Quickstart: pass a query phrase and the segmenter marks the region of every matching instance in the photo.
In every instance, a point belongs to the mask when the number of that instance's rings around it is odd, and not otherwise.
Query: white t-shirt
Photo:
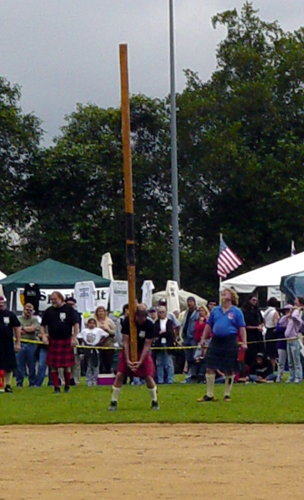
[[[160,332],[164,332],[166,331],[166,327],[168,319],[169,318],[164,318],[166,319],[160,319]]]
[[[264,318],[265,327],[268,328],[274,328],[275,326],[273,320],[276,310],[274,307],[269,307],[264,311],[263,320]]]
[[[110,310],[113,311],[117,312],[118,311],[122,312],[123,308],[124,305],[128,303],[128,282],[126,281],[112,281],[110,285],[110,291],[109,289],[110,297]]]
[[[142,289],[142,303],[146,304],[146,305],[148,309],[152,307],[152,292],[154,289],[155,288],[153,282],[150,280],[146,280],[143,282]]]
[[[166,289],[167,309],[169,312],[180,311],[179,290],[178,285],[176,281],[168,280],[167,282]]]
[[[106,338],[110,335],[102,329],[97,327],[96,327],[92,329],[86,328],[79,333],[78,338],[84,340],[85,344],[91,346],[97,346],[102,338]]]
[[[77,301],[77,309],[79,313],[87,312],[91,312],[95,310],[95,283],[92,281],[88,281],[86,282],[77,282],[75,285],[74,292],[75,298]]]

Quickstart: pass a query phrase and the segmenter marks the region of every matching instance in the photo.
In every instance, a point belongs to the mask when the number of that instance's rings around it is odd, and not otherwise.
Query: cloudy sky
[[[126,42],[129,47],[130,87],[132,93],[142,92],[147,95],[163,97],[169,92],[168,6],[169,0],[0,0],[0,75],[22,86],[22,105],[25,112],[33,112],[43,120],[43,126],[46,131],[46,144],[50,143],[62,124],[64,115],[73,111],[77,102],[86,103],[91,102],[103,107],[119,105],[119,66],[118,51],[119,43]],[[210,18],[218,12],[243,6],[243,0],[175,0],[175,33],[177,90],[182,91],[184,83],[183,69],[190,68],[198,73],[203,80],[207,80],[215,67],[215,48],[225,34],[223,27],[213,31]],[[293,30],[304,24],[304,0],[254,0],[254,7],[259,8],[261,17],[268,21],[278,20],[284,30]]]

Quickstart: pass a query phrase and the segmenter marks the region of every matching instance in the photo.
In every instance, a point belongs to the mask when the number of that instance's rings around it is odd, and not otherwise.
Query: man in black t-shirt
[[[48,350],[46,362],[49,367],[51,367],[51,372],[55,393],[60,393],[58,369],[63,367],[65,382],[65,393],[69,392],[70,388],[71,368],[75,363],[75,359],[73,349],[77,343],[77,335],[79,331],[79,319],[76,313],[72,307],[64,303],[64,298],[60,292],[53,292],[50,299],[52,304],[45,312],[43,316],[40,330],[43,343],[48,346]],[[48,330],[48,336],[46,333],[46,326]]]
[[[154,326],[151,320],[147,318],[147,312],[144,304],[139,304],[136,310],[135,317],[135,321],[137,329],[137,338],[138,362],[131,362],[130,357],[130,326],[129,317],[126,317],[122,325],[123,343],[123,349],[120,353],[117,368],[117,373],[115,381],[112,388],[112,397],[109,411],[113,411],[117,409],[117,403],[120,392],[126,376],[133,377],[145,378],[148,390],[150,394],[152,402],[152,409],[159,410],[157,399],[157,388],[154,380],[155,370],[155,366],[150,351],[152,341],[155,336],[154,330]]]
[[[19,352],[21,348],[20,340],[21,336],[21,326],[19,321],[14,313],[6,309],[6,298],[0,295],[0,370],[5,372],[4,380],[5,388],[5,392],[12,394],[11,383],[13,371],[17,366],[15,352]],[[14,334],[16,338],[16,342],[14,346]]]

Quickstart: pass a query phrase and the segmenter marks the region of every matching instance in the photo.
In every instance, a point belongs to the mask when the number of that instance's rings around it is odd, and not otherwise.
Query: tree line
[[[291,239],[296,241],[298,251],[304,247],[304,212],[301,205],[304,195],[304,31],[302,27],[292,33],[283,31],[277,22],[267,23],[261,19],[251,3],[246,2],[240,12],[230,10],[213,17],[213,26],[224,25],[227,34],[216,50],[217,66],[209,80],[204,82],[191,70],[186,71],[186,84],[183,92],[177,95],[178,162],[179,176],[181,279],[183,288],[205,295],[215,294],[217,288],[216,263],[220,231],[228,245],[244,260],[244,266],[236,272],[245,271],[289,255]],[[122,163],[121,112],[119,108],[104,109],[92,104],[77,104],[76,110],[67,116],[58,136],[50,147],[42,147],[43,125],[37,116],[23,113],[20,103],[21,92],[19,87],[0,77],[0,125],[1,225],[0,248],[1,271],[10,273],[48,257],[95,272],[99,271],[101,254],[111,251],[116,279],[126,279],[125,248],[125,226]],[[152,279],[159,290],[172,276],[170,130],[169,97],[158,99],[139,94],[131,97],[132,161],[133,165],[137,271],[138,286],[145,279]]]

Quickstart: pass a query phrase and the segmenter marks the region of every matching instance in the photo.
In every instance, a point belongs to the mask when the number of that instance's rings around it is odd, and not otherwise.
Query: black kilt
[[[239,348],[236,335],[230,335],[221,337],[217,336],[213,336],[209,345],[206,358],[206,367],[213,370],[217,369],[225,373],[234,372],[238,371],[238,356]]]
[[[14,346],[13,336],[9,335],[0,335],[0,370],[4,370],[9,372],[14,370],[17,366],[15,353]]]
[[[71,345],[71,337],[64,339],[57,339],[49,338],[49,342],[48,351],[47,355],[46,362],[49,367],[56,368],[66,368],[71,367],[75,365],[75,358],[73,348]]]

